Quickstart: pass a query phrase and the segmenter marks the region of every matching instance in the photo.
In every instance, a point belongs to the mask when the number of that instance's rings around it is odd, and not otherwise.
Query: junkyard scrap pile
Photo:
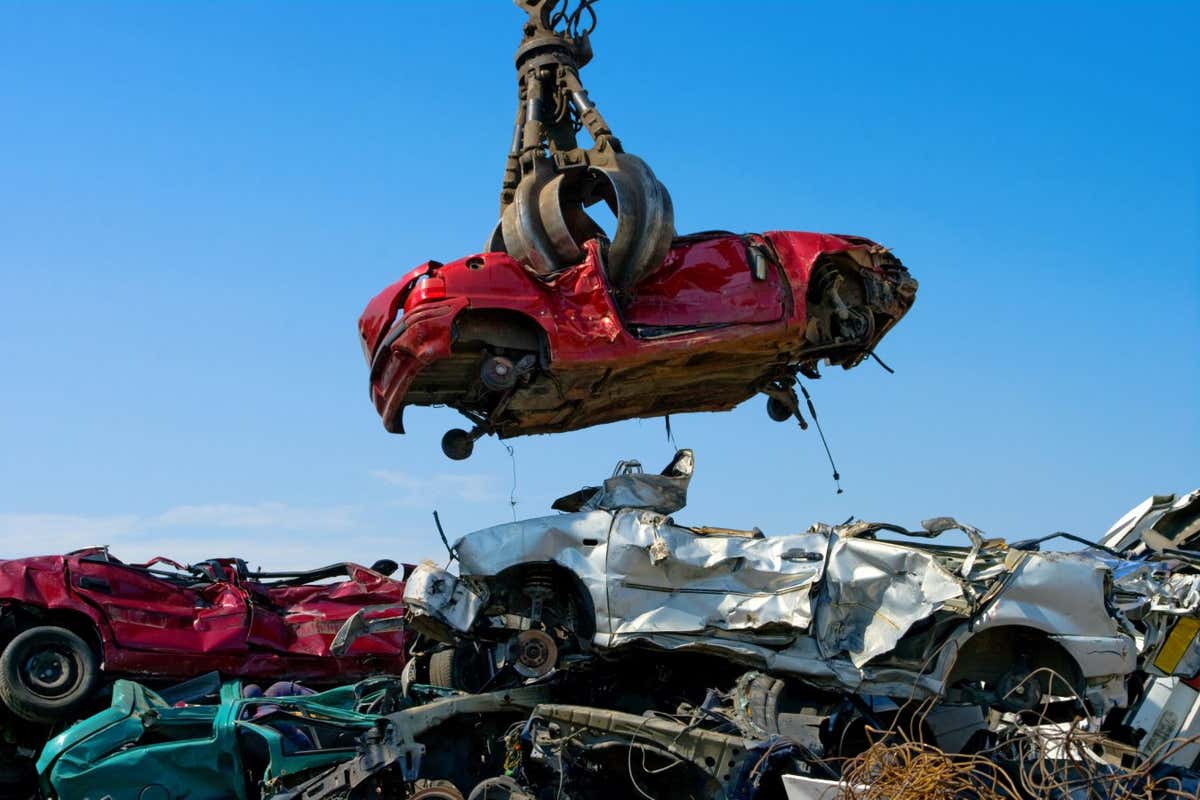
[[[1013,543],[949,517],[929,518],[920,529],[856,519],[788,534],[678,524],[696,462],[685,448],[657,475],[623,460],[609,478],[556,500],[553,515],[483,529],[446,543],[447,564],[343,563],[303,572],[262,572],[235,558],[124,564],[105,547],[0,562],[0,797],[70,800],[477,800],[921,798],[1197,798],[1200,784],[1200,495],[1150,497],[1096,542],[1062,534]],[[849,369],[865,361],[914,304],[918,284],[892,252],[862,237],[796,232],[675,234],[672,199],[644,161],[626,152],[584,90],[577,71],[590,60],[595,0],[516,0],[528,16],[516,58],[520,101],[502,186],[500,219],[483,254],[420,265],[371,300],[358,323],[373,403],[387,431],[403,433],[405,406],[449,406],[472,423],[442,439],[446,456],[466,459],[481,437],[563,432],[626,418],[727,410],[761,392],[774,420],[817,421],[804,380],[818,380],[822,363]],[[602,200],[617,218],[611,237],[585,211]],[[1071,553],[1045,549],[1050,541],[1070,541]]]
[[[5,710],[5,796],[73,798],[700,798],[1144,798],[1197,797],[1200,778],[1200,493],[1150,498],[1099,541],[1074,553],[1044,551],[1042,541],[1007,543],[950,518],[928,519],[920,531],[859,520],[788,535],[678,525],[670,516],[684,505],[695,457],[682,450],[660,475],[623,461],[610,479],[559,499],[555,515],[485,528],[451,544],[457,575],[431,562],[404,568],[404,584],[384,576],[398,564],[340,565],[307,573],[264,575],[226,558],[196,566],[124,565],[102,550],[0,563],[0,599],[6,631],[0,683]],[[925,541],[954,532],[967,538],[958,545]],[[266,676],[304,675],[305,681],[251,682]],[[168,680],[207,669],[217,670],[174,685]],[[104,676],[118,678],[107,692],[96,687]]]

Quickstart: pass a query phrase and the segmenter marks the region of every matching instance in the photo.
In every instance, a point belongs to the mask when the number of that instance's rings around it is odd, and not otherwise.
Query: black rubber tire
[[[77,634],[67,629],[54,626],[39,626],[22,632],[6,646],[0,658],[0,698],[13,713],[31,722],[54,723],[72,718],[90,699],[100,680],[98,660],[91,647]],[[51,690],[37,685],[29,674],[30,660],[40,655],[50,656],[66,669],[64,684]]]
[[[767,414],[773,421],[780,422],[786,421],[794,416],[792,411],[782,402],[774,397],[768,397],[767,404]]]
[[[473,693],[478,693],[491,682],[487,652],[480,652],[472,644],[461,643],[452,647],[448,646],[431,654],[428,661],[428,684]]]
[[[465,460],[473,453],[474,442],[469,433],[461,429],[451,429],[444,434],[441,441],[441,445],[444,455],[453,460]]]
[[[414,784],[412,793],[407,796],[412,800],[464,800],[463,795],[450,780],[433,780],[424,778],[417,780]]]
[[[429,683],[434,686],[446,688],[458,688],[455,684],[455,672],[454,667],[455,651],[452,647],[433,652],[429,659]]]
[[[486,779],[475,786],[470,793],[468,800],[534,800],[534,796],[525,790],[512,778],[508,776],[498,776]]]

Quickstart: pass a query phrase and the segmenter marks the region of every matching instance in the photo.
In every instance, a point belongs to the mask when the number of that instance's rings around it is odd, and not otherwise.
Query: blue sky
[[[565,435],[512,439],[515,463],[499,441],[482,440],[469,462],[447,462],[437,446],[443,430],[460,424],[451,410],[411,410],[406,437],[385,434],[370,404],[354,321],[369,297],[420,261],[464,256],[481,248],[492,225],[515,100],[511,59],[522,15],[508,2],[7,3],[0,6],[0,558],[104,542],[129,559],[161,552],[188,559],[235,553],[274,568],[387,556],[409,561],[442,554],[429,514],[437,506],[452,535],[511,518],[510,492],[522,517],[547,513],[551,498],[606,476],[620,457],[660,467],[672,454],[660,420],[632,421]],[[1092,537],[1145,496],[1197,486],[1200,324],[1197,150],[1200,133],[1194,58],[1195,4],[1018,3],[814,4],[605,0],[584,82],[628,149],[647,159],[673,193],[678,230],[787,228],[863,234],[891,246],[922,283],[916,307],[880,348],[896,375],[867,364],[810,386],[847,489],[836,496],[817,436],[770,422],[757,398],[731,413],[673,417],[676,442],[696,449],[699,467],[683,521],[789,532],[855,515],[910,524],[945,513],[1012,539],[1063,529]]]

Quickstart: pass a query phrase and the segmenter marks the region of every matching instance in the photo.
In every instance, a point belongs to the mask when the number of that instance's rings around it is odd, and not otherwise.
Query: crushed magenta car
[[[470,456],[475,439],[490,433],[501,437],[568,431],[617,420],[688,412],[729,410],[759,392],[768,395],[768,413],[779,422],[794,417],[805,425],[795,393],[796,374],[817,378],[819,360],[849,369],[871,355],[885,333],[903,317],[914,301],[918,283],[886,248],[860,237],[793,232],[738,235],[719,231],[676,239],[662,264],[627,291],[614,288],[605,276],[603,239],[588,240],[581,264],[542,276],[502,252],[489,252],[448,263],[426,262],[373,298],[359,320],[361,343],[370,368],[371,397],[387,431],[403,433],[403,409],[408,405],[453,407],[474,423],[471,431],[452,429],[443,439],[443,452],[455,460]]]
[[[349,651],[335,657],[328,648],[341,625],[358,611],[375,620],[399,613],[405,584],[388,576],[401,567],[392,560],[380,560],[371,568],[345,562],[306,572],[250,572],[242,559],[220,558],[186,566],[160,556],[144,564],[126,564],[111,556],[106,548],[96,547],[61,555],[0,560],[0,698],[11,711],[28,720],[45,723],[68,718],[85,707],[104,676],[136,676],[143,680],[176,680],[214,671],[230,676],[267,680],[283,676],[317,685],[340,683],[380,672],[399,672],[404,667],[406,638],[402,630],[360,638]],[[405,578],[413,568],[404,564]]]

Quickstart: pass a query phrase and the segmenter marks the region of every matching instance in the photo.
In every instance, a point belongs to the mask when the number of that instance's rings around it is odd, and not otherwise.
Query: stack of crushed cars
[[[342,564],[302,573],[252,573],[240,559],[124,564],[103,549],[0,562],[0,797],[69,800],[479,800],[912,798],[1196,798],[1200,743],[1200,494],[1150,498],[1098,542],[1075,541],[1073,553],[1045,549],[1057,536],[1011,544],[947,516],[926,520],[921,529],[855,520],[787,535],[676,523],[695,466],[692,451],[682,450],[659,475],[623,461],[607,480],[557,500],[555,515],[487,528],[448,543],[449,562],[415,566]],[[730,409],[763,393],[770,418],[806,428],[817,412],[801,379],[818,380],[821,364],[851,369],[868,360],[914,304],[918,283],[890,250],[862,237],[793,231],[675,233],[672,199],[645,162],[628,152],[584,90],[577,71],[591,60],[596,1],[515,0],[526,16],[516,56],[518,108],[502,186],[500,219],[483,254],[420,265],[371,299],[358,323],[371,400],[387,431],[403,434],[407,406],[449,406],[469,424],[442,437],[444,455],[465,460],[481,438],[566,432],[622,419]],[[610,237],[585,211],[602,201],[617,220]]]
[[[374,675],[403,671],[410,638],[403,630],[361,637],[352,647],[335,655],[331,650],[336,634],[351,617],[376,621],[403,613],[403,576],[415,568],[382,558],[369,567],[343,562],[308,571],[276,572],[250,571],[242,559],[218,558],[188,565],[160,556],[146,563],[125,563],[100,546],[61,555],[0,560],[0,798],[29,798],[38,784],[32,762],[39,752],[50,753],[45,741],[81,718],[92,717],[70,731],[94,745],[113,739],[102,733],[114,707],[134,711],[136,697],[158,697],[181,703],[199,696],[217,697],[216,691],[196,693],[196,686],[208,686],[217,674],[233,678],[270,686],[284,677],[308,687],[335,687]],[[158,796],[153,793],[127,795],[112,791],[103,779],[82,792],[56,784],[44,784],[46,797]],[[173,777],[169,772],[138,772],[129,778],[142,787],[163,779],[180,788],[187,785],[186,771]],[[171,740],[186,731],[193,734],[200,718],[193,709],[180,711],[190,722],[163,738],[147,724],[144,742]],[[63,764],[74,762],[85,772],[95,765],[76,754],[65,754]]]
[[[945,797],[1068,798],[1196,797],[1200,781],[1200,493],[1152,498],[1129,513],[1101,540],[1064,553],[1047,547],[1067,534],[1009,543],[948,517],[927,520],[920,530],[863,521],[811,526],[805,533],[766,537],[761,531],[683,526],[671,518],[684,505],[695,457],[685,449],[658,475],[623,461],[609,479],[555,501],[556,514],[479,530],[450,544],[450,564],[406,568],[402,596],[354,609],[313,659],[279,664],[272,684],[256,673],[203,675],[173,686],[121,678],[90,698],[103,706],[75,725],[54,724],[35,764],[43,797],[148,800],[219,798],[689,798]],[[397,646],[389,670],[314,692],[336,674],[352,677],[353,654],[379,653],[387,641]],[[109,632],[99,631],[106,662],[127,664],[109,653]],[[4,661],[30,629],[7,637]],[[322,659],[340,667],[321,674],[309,665]]]

